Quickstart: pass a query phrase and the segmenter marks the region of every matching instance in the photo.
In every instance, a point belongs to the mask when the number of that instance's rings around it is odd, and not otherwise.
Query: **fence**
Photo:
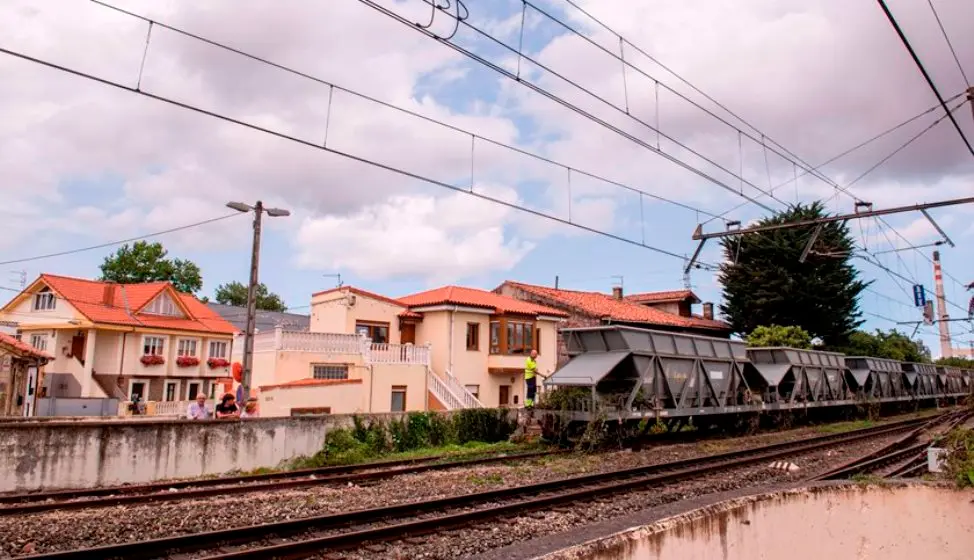
[[[63,417],[96,416],[104,417],[117,415],[119,408],[119,399],[113,398],[65,398],[48,397],[36,399],[35,417]]]

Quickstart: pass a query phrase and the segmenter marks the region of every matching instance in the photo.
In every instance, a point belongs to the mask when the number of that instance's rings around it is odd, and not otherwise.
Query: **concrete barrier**
[[[327,432],[331,427],[350,423],[350,418],[336,417],[273,418],[226,421],[153,420],[96,422],[37,421],[0,423],[0,492],[112,485],[219,474],[235,470],[250,470],[260,467],[272,467],[297,456],[314,454],[321,449]]]

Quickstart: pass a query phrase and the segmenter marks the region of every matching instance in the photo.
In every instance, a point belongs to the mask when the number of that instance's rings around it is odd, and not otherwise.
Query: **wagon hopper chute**
[[[765,397],[765,402],[778,402],[793,403],[843,400],[847,398],[847,385],[844,373],[845,369],[844,355],[838,353],[779,347],[747,348],[747,354],[751,363],[768,387],[768,392]]]

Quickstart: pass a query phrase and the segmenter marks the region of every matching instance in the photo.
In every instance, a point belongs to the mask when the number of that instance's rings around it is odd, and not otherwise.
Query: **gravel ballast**
[[[0,558],[30,553],[73,549],[244,526],[483,491],[582,474],[649,465],[820,435],[815,427],[796,430],[684,444],[669,444],[635,451],[623,451],[593,455],[550,456],[546,458],[400,476],[362,485],[320,486],[203,498],[190,501],[151,503],[104,508],[57,511],[0,518]],[[468,543],[435,545],[454,538],[441,535],[427,537],[425,545],[401,544],[410,551],[403,558],[455,558],[457,550],[473,552],[494,548],[551,530],[558,531],[639,508],[650,507],[655,499],[679,499],[682,494],[691,495],[777,480],[794,479],[794,475],[757,467],[741,473],[723,473],[716,479],[703,479],[616,497],[563,512],[553,511],[509,520],[457,532],[455,538],[467,540],[468,534],[479,534]],[[798,475],[808,475],[818,467],[822,472],[896,439],[882,438],[832,451],[809,455]],[[350,553],[349,558],[368,557]]]

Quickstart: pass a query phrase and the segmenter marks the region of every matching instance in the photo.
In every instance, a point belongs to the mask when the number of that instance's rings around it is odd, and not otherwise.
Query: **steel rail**
[[[564,453],[564,451],[543,451],[519,454],[504,454],[475,459],[441,462],[444,456],[369,463],[349,466],[328,467],[255,475],[249,475],[131,486],[123,486],[8,495],[0,497],[0,503],[13,504],[0,508],[0,517],[54,510],[87,509],[120,505],[180,500],[221,495],[306,487],[320,485],[379,480],[401,475],[528,459]],[[187,488],[173,493],[174,488]],[[70,499],[92,497],[93,499]]]
[[[222,551],[213,559],[268,558],[283,556],[294,557],[317,553],[324,549],[341,548],[364,542],[425,533],[507,513],[533,510],[556,504],[691,478],[721,470],[742,467],[773,459],[856,441],[895,434],[924,423],[927,419],[912,419],[865,429],[798,440],[697,458],[600,473],[584,475],[437,499],[257,525],[82,549],[35,555],[31,559],[71,560],[95,558],[103,559],[116,558],[136,559],[163,558],[171,554],[217,549]],[[231,546],[247,546],[274,537],[287,537],[304,533],[345,529],[371,523],[371,527],[338,534],[231,552],[225,550]],[[449,508],[467,508],[511,499],[516,502],[442,515],[443,510]],[[377,522],[432,513],[439,514],[423,519],[377,526]]]

